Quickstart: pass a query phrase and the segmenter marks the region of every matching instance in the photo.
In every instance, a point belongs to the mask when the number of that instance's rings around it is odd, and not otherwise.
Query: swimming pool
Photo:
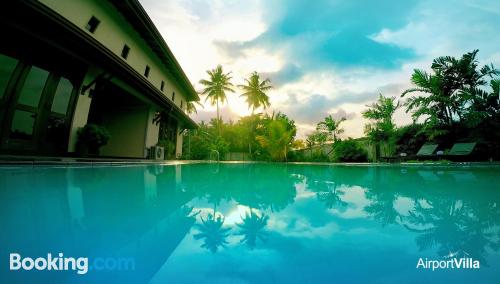
[[[0,235],[2,254],[0,263],[5,283],[104,283],[272,283],[437,283],[442,281],[489,283],[499,283],[500,167],[490,166],[458,167],[434,166],[361,166],[236,163],[200,163],[195,164],[106,167],[70,167],[0,168],[1,231]],[[12,253],[17,253],[21,260],[52,257],[69,258],[87,258],[88,271],[70,261],[67,269],[22,269],[9,271]],[[448,265],[463,258],[462,268],[432,268],[433,263]],[[472,268],[474,261],[479,262],[480,268]],[[471,268],[464,267],[471,259]],[[37,266],[44,268],[42,259]]]

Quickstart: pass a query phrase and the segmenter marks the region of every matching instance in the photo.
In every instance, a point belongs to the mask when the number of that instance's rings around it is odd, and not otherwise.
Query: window
[[[73,88],[73,84],[67,79],[63,77],[60,80],[55,93],[51,109],[51,111],[57,113],[62,114],[66,114],[71,96]]]
[[[97,28],[100,23],[100,19],[99,21],[95,16],[92,16],[88,22],[85,28],[90,32],[93,33],[95,32]]]
[[[130,49],[130,47],[129,46],[125,44],[123,47],[121,54],[121,57],[125,59],[127,59]]]
[[[144,72],[144,76],[147,77],[149,76],[150,71],[150,67],[146,65],[145,71]]]
[[[172,101],[176,102],[175,101],[175,92],[173,92],[172,95]]]
[[[160,90],[163,91],[164,91],[164,81],[161,81]]]
[[[34,128],[35,118],[35,114],[31,112],[20,110],[16,110],[14,114],[9,137],[15,139],[21,139],[28,140],[32,138]]]
[[[30,70],[22,88],[20,96],[18,102],[24,105],[37,108],[44,88],[47,80],[49,76],[49,72],[34,66]]]
[[[13,58],[0,54],[0,100],[3,97],[8,83],[13,72],[17,64],[17,60]]]

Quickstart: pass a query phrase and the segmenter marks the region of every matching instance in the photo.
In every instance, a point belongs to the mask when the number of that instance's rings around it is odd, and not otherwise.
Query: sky
[[[411,87],[410,77],[415,68],[429,70],[432,60],[437,57],[447,55],[458,57],[467,52],[479,49],[478,58],[481,64],[500,66],[500,1],[494,0],[407,0],[403,1],[389,0],[315,0],[247,0],[243,1],[227,0],[139,0],[174,54],[196,90],[201,91],[200,79],[207,78],[206,70],[213,69],[220,63],[226,72],[232,72],[234,85],[242,84],[252,71],[256,71],[272,81],[273,89],[269,92],[271,107],[265,112],[282,111],[296,122],[299,138],[313,132],[317,123],[330,114],[337,118],[346,117],[347,121],[342,124],[345,131],[344,137],[361,137],[366,121],[360,116],[363,110],[377,99],[379,93],[405,101],[400,96],[403,90]],[[235,93],[228,94],[228,103],[221,108],[222,117],[226,122],[251,113],[237,88]],[[196,121],[207,121],[216,116],[216,109],[207,102],[191,117]],[[411,117],[402,108],[395,113],[395,120],[398,125],[411,124]],[[201,95],[201,102],[205,102],[205,97]]]

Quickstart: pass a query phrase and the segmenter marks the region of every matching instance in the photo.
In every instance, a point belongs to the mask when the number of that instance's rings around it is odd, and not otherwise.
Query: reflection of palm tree
[[[325,191],[317,192],[317,197],[320,202],[323,202],[328,209],[331,209],[335,207],[346,207],[347,203],[343,201],[343,200],[339,197],[345,193],[341,191],[337,191],[337,184],[334,184],[332,190],[329,185],[327,191]]]
[[[267,240],[268,233],[263,230],[267,224],[269,217],[263,214],[260,217],[258,214],[254,213],[252,209],[250,209],[250,213],[246,213],[245,217],[242,219],[243,223],[237,224],[241,229],[238,235],[242,235],[245,237],[240,241],[247,244],[250,249],[255,248],[257,240],[258,239],[264,242]]]
[[[395,196],[392,194],[386,194],[379,192],[378,193],[372,192],[367,192],[367,197],[373,202],[364,208],[365,213],[366,212],[375,219],[381,221],[382,225],[383,226],[395,223],[400,216],[394,207]]]
[[[427,203],[431,206],[422,206],[421,202],[416,202],[414,209],[409,212],[409,216],[405,218],[405,227],[409,230],[419,234],[415,240],[420,250],[426,250],[434,247],[438,247],[438,255],[445,256],[451,253],[466,251],[473,257],[486,264],[484,256],[486,253],[486,247],[490,247],[494,249],[499,245],[496,239],[494,225],[478,217],[479,210],[484,210],[484,208],[476,208],[470,203],[454,199],[440,198],[433,201],[427,199]],[[483,203],[479,206],[483,207]]]
[[[225,220],[224,216],[222,215],[215,216],[215,210],[213,214],[209,213],[206,220],[200,217],[202,223],[197,225],[199,233],[194,235],[195,240],[204,239],[204,243],[200,246],[209,250],[213,253],[216,253],[219,247],[224,247],[227,243],[228,232],[231,228],[223,228],[223,224]]]

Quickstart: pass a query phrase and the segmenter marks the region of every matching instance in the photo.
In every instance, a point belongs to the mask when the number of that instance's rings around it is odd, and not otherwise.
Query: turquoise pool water
[[[1,252],[1,283],[439,283],[446,281],[457,283],[500,283],[500,254],[498,250],[500,237],[500,167],[347,166],[263,164],[236,164],[199,164],[82,168],[0,168]],[[53,256],[87,258],[89,270],[85,274],[80,265],[68,270],[10,270],[12,253],[17,253],[21,259]],[[445,261],[462,258],[478,261],[480,268],[416,268],[420,261]]]

